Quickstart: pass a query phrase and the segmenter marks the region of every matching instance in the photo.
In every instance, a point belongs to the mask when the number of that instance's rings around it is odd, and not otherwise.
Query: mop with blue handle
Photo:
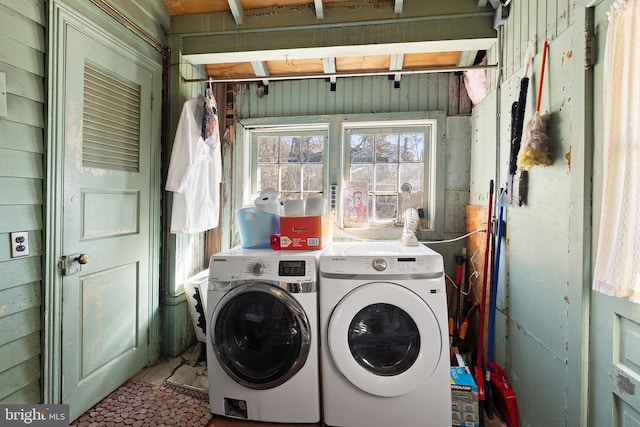
[[[490,372],[489,377],[489,381],[494,405],[501,417],[508,427],[519,427],[517,404],[516,396],[507,379],[506,374],[502,368],[496,363],[493,360],[495,333],[495,320],[497,304],[497,295],[499,278],[502,238],[504,235],[504,228],[503,214],[504,208],[508,203],[505,192],[501,192],[497,204],[498,210],[495,242],[496,240],[495,261],[492,271],[492,279],[490,304],[489,323],[488,345],[487,350],[487,365]]]

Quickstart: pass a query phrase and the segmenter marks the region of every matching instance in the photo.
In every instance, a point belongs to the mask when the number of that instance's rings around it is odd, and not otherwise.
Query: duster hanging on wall
[[[523,130],[524,118],[528,87],[529,80],[528,75],[528,71],[534,51],[534,40],[530,40],[525,57],[524,69],[524,73],[520,83],[520,90],[518,100],[512,104],[511,113],[511,134],[509,164],[509,175],[507,185],[507,191],[510,196],[510,203],[519,205],[522,205],[525,193],[523,184],[527,182],[527,171],[518,170],[517,163],[517,157],[520,150]]]
[[[540,108],[541,98],[545,69],[546,57],[548,46],[547,40],[545,40],[543,48],[540,77],[535,115],[525,125],[521,147],[517,159],[517,165],[520,170],[527,170],[536,165],[540,165],[547,166],[551,164],[551,159],[549,153],[549,138],[546,133],[547,123],[550,118],[549,114],[540,115]]]

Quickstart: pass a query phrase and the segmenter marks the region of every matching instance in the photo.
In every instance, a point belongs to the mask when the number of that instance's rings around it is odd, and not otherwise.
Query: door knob
[[[69,255],[61,256],[60,263],[63,276],[69,276],[78,273],[81,269],[81,265],[87,264],[89,262],[89,258],[88,254],[73,254]]]

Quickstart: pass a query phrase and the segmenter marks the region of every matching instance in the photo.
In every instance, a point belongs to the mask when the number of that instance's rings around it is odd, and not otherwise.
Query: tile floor
[[[193,349],[191,349],[180,358],[168,359],[142,371],[134,378],[160,385],[173,383],[177,385],[186,385],[192,387],[202,393],[208,403],[208,381],[206,369],[206,365],[199,364],[194,367],[187,363],[186,358]],[[321,426],[321,424],[280,424],[237,420],[214,415],[207,427],[312,427]],[[200,370],[204,365],[204,371]],[[201,350],[204,351],[204,345]]]
[[[203,346],[196,345],[179,357],[162,359],[155,364],[142,370],[104,399],[71,423],[72,427],[117,427],[130,425],[136,427],[176,426],[181,427],[199,426],[212,427],[318,427],[322,424],[280,424],[237,420],[218,416],[211,414],[208,404],[208,380]],[[168,400],[179,403],[180,409],[167,409]]]
[[[182,427],[193,426],[218,427],[321,427],[325,424],[281,424],[238,420],[212,415],[208,406],[208,382],[203,345],[199,350],[197,345],[179,357],[164,359],[138,373],[130,380],[76,420],[71,425],[75,427],[116,427],[124,425],[157,427],[175,425]],[[179,399],[188,409],[170,412],[162,408],[162,399]],[[507,427],[502,421],[495,416],[493,420],[485,420],[485,427]],[[116,408],[120,412],[131,413],[135,411],[135,416],[123,419],[115,414]],[[130,408],[121,408],[128,404]]]

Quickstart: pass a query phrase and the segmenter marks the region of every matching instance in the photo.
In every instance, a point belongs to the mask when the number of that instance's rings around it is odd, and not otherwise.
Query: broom
[[[486,412],[488,417],[493,418],[492,407],[487,395],[491,396],[491,391],[490,384],[485,378],[486,366],[484,362],[484,339],[487,289],[489,258],[489,253],[492,235],[491,231],[493,198],[494,188],[494,181],[490,179],[490,184],[487,221],[486,240],[484,256],[484,262],[482,282],[482,291],[480,295],[480,310],[478,328],[477,359],[474,375],[478,391],[478,395],[479,413],[482,418]]]
[[[543,47],[540,79],[536,107],[534,115],[525,126],[524,131],[522,145],[517,157],[517,165],[520,170],[527,170],[536,165],[541,165],[546,166],[551,164],[548,145],[549,139],[546,133],[547,123],[550,117],[550,114],[540,115],[540,108],[542,89],[544,77],[548,41],[546,39]]]

